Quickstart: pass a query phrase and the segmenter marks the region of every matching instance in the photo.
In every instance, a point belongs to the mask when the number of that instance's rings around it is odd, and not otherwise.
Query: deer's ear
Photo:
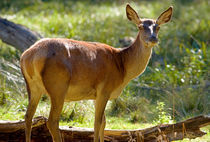
[[[137,25],[139,25],[141,22],[141,20],[140,20],[138,15],[134,9],[128,4],[127,3],[126,10],[127,18],[131,21]]]
[[[172,16],[173,7],[172,6],[170,7],[165,11],[157,18],[156,23],[159,25],[166,23],[169,21],[170,21],[170,20]]]

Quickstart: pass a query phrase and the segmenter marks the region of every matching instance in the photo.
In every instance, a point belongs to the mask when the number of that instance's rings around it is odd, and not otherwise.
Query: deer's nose
[[[153,43],[157,43],[158,41],[158,39],[156,35],[151,35],[149,39],[149,41]]]

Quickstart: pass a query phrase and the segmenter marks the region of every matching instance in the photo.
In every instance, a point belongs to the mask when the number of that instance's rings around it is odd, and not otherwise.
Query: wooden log
[[[39,39],[43,37],[37,33],[32,31],[25,27],[21,25],[13,23],[13,22],[7,20],[0,17],[0,39],[4,42],[16,48],[22,52],[28,48]]]
[[[188,138],[193,139],[197,137],[201,137],[207,133],[201,131],[200,128],[205,126],[210,125],[210,116],[205,116],[201,115],[203,116],[199,116],[179,122],[175,124],[165,124],[152,127],[143,129],[129,130],[110,130],[106,129],[104,133],[105,137],[105,141],[120,142],[150,142],[168,141],[177,140],[181,140],[184,138]],[[0,142],[8,142],[6,141],[20,142],[24,141],[25,137],[24,132],[25,125],[24,121],[15,121],[11,122],[5,121],[0,121]],[[88,142],[93,141],[94,130],[90,128],[83,128],[73,127],[61,126],[60,129],[63,141],[68,142]],[[47,119],[43,117],[37,117],[33,119],[32,140],[34,142],[41,142],[45,141],[48,142],[52,141],[51,136],[46,126]]]

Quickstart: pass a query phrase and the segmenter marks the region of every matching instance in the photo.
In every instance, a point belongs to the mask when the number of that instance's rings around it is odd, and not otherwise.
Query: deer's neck
[[[142,73],[143,73],[146,68],[147,65],[151,56],[152,51],[152,47],[145,46],[141,40],[140,37],[140,33],[138,33],[138,35],[134,43],[127,48],[123,49],[121,52],[121,56],[123,60],[124,64],[125,72],[126,70],[125,78],[124,78],[126,82],[129,81],[134,78],[138,76]]]

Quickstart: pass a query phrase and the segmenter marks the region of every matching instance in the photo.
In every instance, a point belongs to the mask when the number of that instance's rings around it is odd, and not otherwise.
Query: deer
[[[62,140],[59,128],[59,119],[64,103],[67,102],[85,100],[95,100],[94,140],[94,142],[104,142],[104,130],[106,123],[105,113],[104,113],[107,102],[118,97],[129,82],[143,73],[147,66],[151,56],[153,47],[158,44],[158,34],[160,26],[170,21],[172,14],[172,6],[162,13],[156,20],[152,19],[140,18],[135,10],[128,4],[126,6],[126,12],[127,18],[137,26],[138,32],[135,41],[130,46],[123,48],[115,48],[106,44],[95,42],[83,41],[79,41],[71,39],[61,38],[45,38],[40,40],[35,43],[22,54],[20,60],[21,69],[24,79],[25,79],[29,102],[25,116],[25,132],[26,142],[30,142],[32,122],[33,117],[40,99],[43,94],[47,94],[50,98],[51,106],[48,119],[46,123],[50,133],[54,142],[61,142]]]

